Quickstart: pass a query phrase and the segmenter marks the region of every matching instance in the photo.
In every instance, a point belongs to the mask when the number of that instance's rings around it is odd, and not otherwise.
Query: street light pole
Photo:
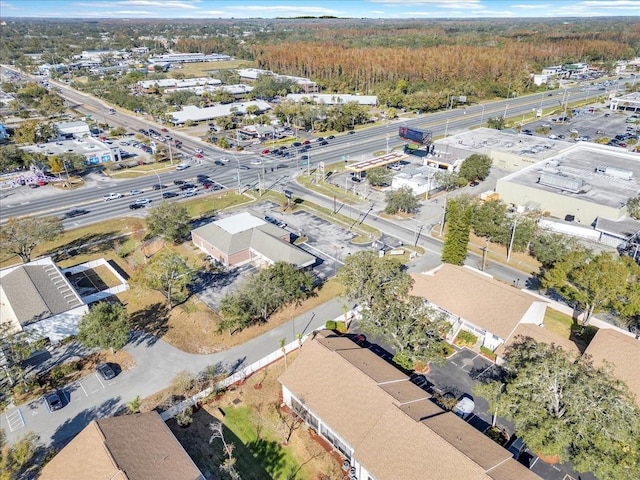
[[[482,110],[481,119],[480,123],[482,124],[483,122],[485,110],[485,106],[484,104],[480,105],[482,106]]]

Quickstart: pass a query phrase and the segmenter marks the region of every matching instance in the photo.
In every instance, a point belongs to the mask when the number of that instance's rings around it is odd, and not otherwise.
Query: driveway
[[[137,396],[145,398],[169,386],[175,375],[184,370],[194,373],[200,372],[210,365],[221,364],[232,373],[258,360],[279,349],[279,342],[282,337],[291,342],[299,332],[305,334],[323,325],[327,320],[342,316],[342,303],[337,300],[332,300],[252,340],[229,350],[209,355],[188,354],[173,347],[162,340],[146,334],[135,335],[131,342],[123,349],[135,358],[136,365],[133,369],[121,373],[108,383],[93,373],[59,390],[64,399],[64,408],[50,413],[42,398],[7,409],[0,417],[0,427],[6,431],[8,441],[13,443],[29,431],[37,433],[44,444],[60,447],[65,444],[85,427],[91,420],[114,414]]]

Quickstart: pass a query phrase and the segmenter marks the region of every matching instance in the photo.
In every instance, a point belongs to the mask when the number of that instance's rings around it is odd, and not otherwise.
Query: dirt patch
[[[317,307],[340,294],[345,288],[334,281],[329,281],[318,291],[316,296],[310,298],[298,305],[291,305],[274,314],[267,323],[257,325],[230,335],[226,332],[218,333],[218,328],[220,317],[195,296],[169,311],[161,294],[157,292],[147,291],[142,294],[130,291],[118,295],[119,299],[127,306],[135,329],[151,333],[183,351],[198,354],[215,353],[246,342]]]
[[[304,424],[294,431],[288,444],[284,447],[282,423],[276,409],[280,404],[280,386],[277,379],[285,369],[285,362],[281,360],[254,374],[241,385],[234,386],[219,398],[211,400],[194,413],[192,425],[181,429],[173,419],[167,423],[169,427],[191,457],[208,479],[225,479],[218,467],[224,459],[220,439],[209,443],[212,433],[210,424],[218,420],[224,423],[225,442],[234,444],[234,455],[237,459],[237,467],[244,480],[271,478],[277,479],[294,478],[299,480],[308,479],[342,479],[344,474],[341,469],[342,462],[336,454],[329,451]],[[249,409],[251,421],[240,425],[229,420],[235,409]],[[287,359],[290,364],[298,354],[293,351]]]

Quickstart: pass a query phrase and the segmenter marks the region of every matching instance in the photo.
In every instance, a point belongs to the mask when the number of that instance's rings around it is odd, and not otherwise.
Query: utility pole
[[[440,235],[442,238],[444,226],[445,220],[446,211],[447,203],[447,197],[445,197],[444,202],[442,215],[440,231]]]
[[[514,222],[513,227],[511,238],[508,250],[507,255],[506,261],[509,262],[513,246],[515,236],[517,221],[517,214],[514,218]]]

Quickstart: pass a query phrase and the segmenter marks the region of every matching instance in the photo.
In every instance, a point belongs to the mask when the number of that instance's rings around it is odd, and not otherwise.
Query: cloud
[[[551,4],[516,4],[512,5],[509,5],[509,8],[518,9],[531,9],[529,10],[537,9],[544,10],[549,9],[555,7],[555,5]]]
[[[10,3],[4,2],[0,0],[0,12],[4,11],[5,10],[17,10],[18,8],[19,7],[15,5]]]
[[[105,2],[77,2],[71,5],[75,6],[96,8],[111,9],[121,7],[148,7],[168,9],[197,9],[200,8],[190,3],[179,1],[164,1],[142,0],[119,0],[121,1]],[[156,12],[149,11],[144,12],[152,15]],[[111,13],[115,13],[117,10],[111,10]],[[105,17],[107,12],[102,12]]]
[[[341,13],[339,11],[328,8],[304,5],[244,5],[240,6],[230,6],[229,9],[241,11],[262,12],[276,13],[283,12],[298,12],[298,14],[334,15]]]

